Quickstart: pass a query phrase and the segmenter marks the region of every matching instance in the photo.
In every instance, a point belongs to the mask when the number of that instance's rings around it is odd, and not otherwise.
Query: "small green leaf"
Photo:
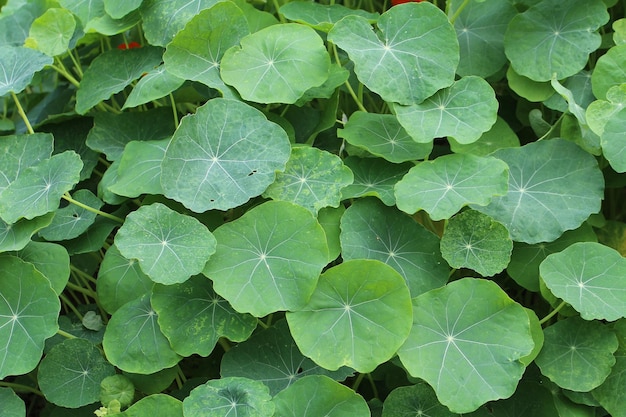
[[[345,206],[341,205],[337,208],[325,208],[320,210],[317,217],[318,221],[324,230],[326,236],[329,253],[329,261],[335,260],[341,254],[340,239],[340,220],[345,210]]]
[[[87,1],[83,0],[59,0],[60,5],[71,12],[78,17],[83,26],[87,26],[89,22],[105,15],[104,0],[91,0]]]
[[[53,58],[29,48],[18,46],[0,45],[0,75],[0,97],[12,92],[17,94],[26,88],[30,83],[35,73],[43,69],[44,67],[53,63]]]
[[[11,182],[15,181],[24,170],[52,156],[54,137],[48,133],[34,133],[36,134],[14,135],[4,136],[0,142],[0,154],[4,156],[0,160],[0,194]]]
[[[159,371],[147,374],[132,373],[125,371],[123,373],[134,385],[137,391],[147,395],[156,394],[165,390],[173,384],[178,374],[178,369],[180,369],[178,365],[167,368],[165,368]]]
[[[169,138],[158,141],[132,141],[127,144],[121,157],[117,171],[117,176],[114,183],[108,187],[110,191],[118,195],[133,198],[138,197],[142,194],[163,194],[163,189],[160,182],[161,176],[161,165],[164,158],[167,147],[170,142]]]
[[[30,28],[29,37],[26,41],[26,45],[31,46],[35,49],[49,56],[56,56],[67,52],[76,27],[76,22],[71,12],[65,9],[59,8],[50,8],[42,15],[36,19],[34,21]]]
[[[52,241],[67,240],[72,239],[80,235],[88,229],[91,224],[95,221],[97,214],[82,207],[70,203],[65,207],[57,209],[50,225],[43,229],[39,232],[40,236],[47,240]],[[80,203],[84,204],[97,210],[101,208],[104,203],[88,190],[82,189],[77,191],[73,194],[72,198]]]
[[[22,249],[14,253],[14,255],[25,261],[34,265],[36,269],[46,277],[57,294],[61,294],[66,287],[70,274],[70,259],[67,251],[63,246],[52,243],[31,241]]]
[[[498,117],[494,125],[487,132],[483,133],[479,139],[469,144],[462,144],[450,137],[448,139],[451,150],[455,153],[464,153],[482,156],[486,156],[501,148],[516,147],[520,147],[520,141],[516,134],[506,121],[502,118]]]
[[[378,13],[371,13],[361,9],[352,9],[340,4],[333,4],[327,5],[309,1],[295,1],[284,4],[279,8],[279,13],[287,19],[308,25],[317,30],[328,32],[333,26],[336,23],[347,16],[353,15],[357,15],[367,19],[374,24],[379,17]]]
[[[149,396],[145,397],[138,401],[121,414],[119,414],[119,417],[135,417],[156,416],[179,417],[183,417],[183,404],[180,400],[165,394],[154,394]]]
[[[622,417],[626,416],[626,398],[623,394],[624,379],[626,376],[626,320],[622,319],[615,323],[614,330],[618,337],[619,343],[619,347],[615,354],[616,362],[604,383],[592,391],[593,398],[614,417]]]
[[[390,392],[383,405],[383,410],[382,417],[426,416],[441,417],[457,417],[458,414],[450,412],[446,407],[439,402],[434,391],[426,382],[421,382],[415,385],[399,387]]]
[[[131,12],[139,8],[143,0],[104,0],[104,6],[106,13],[110,16],[115,19],[120,19],[127,15]]]
[[[490,404],[489,407],[492,411],[488,416],[499,417],[517,416],[550,417],[554,417],[562,415],[557,410],[553,396],[547,386],[532,380],[521,380],[515,393],[510,397]],[[592,417],[590,416],[583,416],[564,414],[573,417]]]
[[[103,405],[108,406],[111,401],[115,400],[119,402],[122,407],[127,407],[132,403],[135,392],[135,388],[132,382],[125,376],[121,374],[116,374],[107,377],[102,380],[100,384],[100,400]]]
[[[626,83],[620,85],[614,86],[609,89],[606,94],[607,100],[596,100],[589,104],[586,110],[586,118],[590,128],[599,136],[603,135],[605,125],[612,116],[620,111],[626,104]]]
[[[122,109],[131,108],[156,100],[166,96],[180,87],[184,83],[184,79],[178,77],[167,71],[165,65],[161,65],[156,68],[146,73],[141,78],[137,84],[136,84],[123,105]]]
[[[30,241],[32,236],[38,231],[50,224],[55,214],[51,212],[42,216],[36,217],[32,220],[22,219],[12,224],[9,224],[0,219],[0,252],[20,250],[24,248]]]
[[[0,387],[0,402],[3,406],[3,417],[22,417],[26,416],[26,409],[24,401],[19,397],[16,394],[11,388]]]
[[[397,182],[401,180],[414,165],[410,162],[406,162],[401,164],[394,164],[380,158],[361,158],[353,156],[344,159],[344,163],[350,168],[354,176],[354,182],[341,190],[341,199],[344,200],[367,196],[373,196],[379,198],[385,205],[390,206],[395,205],[396,201],[394,193],[394,187]]]
[[[216,242],[211,232],[195,218],[177,212],[160,203],[154,203],[140,208],[127,216],[126,220],[116,234],[115,243],[122,255],[129,259],[137,259],[142,271],[157,283],[167,284],[182,283],[192,276],[201,272],[210,256],[215,252]]]
[[[609,162],[612,168],[616,171],[620,173],[626,172],[626,140],[623,133],[626,128],[626,109],[622,109],[610,117],[605,124],[601,138],[602,153]]]
[[[622,85],[626,78],[626,44],[612,47],[598,59],[594,68],[591,78],[593,94],[599,99],[603,99],[608,98],[608,92],[612,87]]]

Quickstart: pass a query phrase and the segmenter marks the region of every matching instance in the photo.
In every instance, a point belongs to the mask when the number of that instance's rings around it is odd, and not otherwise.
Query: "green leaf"
[[[602,136],[604,132],[604,128],[607,122],[626,105],[626,83],[620,85],[614,86],[609,89],[606,94],[607,100],[597,100],[590,103],[586,110],[586,118],[590,128],[598,135]]]
[[[110,16],[115,19],[120,19],[127,15],[131,12],[139,8],[143,0],[104,0],[104,6],[106,13]]]
[[[138,197],[142,194],[163,194],[163,189],[160,182],[161,176],[161,165],[164,158],[167,147],[170,143],[169,139],[155,141],[132,141],[127,144],[121,157],[117,171],[117,176],[114,183],[108,187],[109,191],[122,196],[133,198]]]
[[[489,415],[495,417],[521,417],[525,416],[542,417],[553,417],[560,416],[555,405],[552,394],[546,386],[531,380],[522,380],[519,385],[515,393],[509,398],[489,404],[493,411]],[[573,417],[575,415],[563,414]]]
[[[525,76],[519,74],[514,70],[512,66],[509,66],[506,73],[506,77],[510,88],[517,94],[526,99],[532,102],[541,102],[546,100],[553,96],[555,92],[550,82],[546,81],[541,82],[533,80]]]
[[[406,106],[395,104],[394,109],[399,122],[413,139],[419,143],[429,143],[436,137],[452,136],[459,143],[467,144],[474,142],[485,132],[491,128],[497,119],[498,102],[495,97],[495,93],[491,87],[484,79],[473,76],[466,76],[455,82],[449,87],[439,91],[419,104],[413,104]]]
[[[509,179],[508,194],[496,198],[486,207],[473,206],[474,209],[490,216],[507,227],[513,240],[529,243],[550,242],[558,238],[564,231],[578,228],[590,215],[599,211],[603,196],[604,180],[595,158],[571,142],[559,138],[531,143],[520,148],[511,148],[498,150],[491,155],[502,160],[509,166]]]
[[[167,46],[163,59],[168,72],[184,79],[198,81],[210,87],[218,89],[226,98],[237,98],[236,94],[225,85],[220,76],[220,63],[225,51],[234,46],[238,45],[241,39],[250,33],[248,22],[243,12],[231,1],[217,3],[212,7],[197,14],[192,19],[173,39]]]
[[[96,218],[94,224],[90,226],[88,230],[80,236],[74,239],[60,242],[67,250],[70,255],[88,253],[100,250],[103,246],[113,230],[114,229],[119,226],[119,222],[101,216]],[[120,211],[125,215],[128,212],[123,207]],[[119,215],[120,213],[112,213]]]
[[[36,133],[31,134],[3,136],[0,142],[0,153],[3,157],[0,160],[0,193],[19,177],[24,170],[39,163],[43,160],[50,158],[53,151],[53,145],[54,139],[52,135],[48,133]]]
[[[49,280],[50,284],[57,294],[61,294],[66,287],[70,274],[70,259],[67,250],[60,245],[52,243],[31,241],[22,249],[13,254],[26,262],[30,263]]]
[[[12,92],[18,94],[30,84],[34,74],[53,62],[52,58],[40,52],[20,46],[16,46],[0,45],[0,85],[0,97]]]
[[[142,398],[118,416],[123,417],[134,417],[157,416],[179,417],[183,417],[183,404],[180,400],[165,394],[155,394]]]
[[[122,374],[114,374],[116,375],[109,376],[103,379],[100,384],[100,400],[103,405],[108,406],[110,402],[114,400],[119,402],[122,407],[126,407],[133,403],[135,388],[131,380]]]
[[[24,248],[30,241],[32,235],[43,228],[50,224],[54,215],[52,212],[42,216],[36,217],[32,220],[22,219],[12,224],[9,224],[0,219],[0,252],[20,250]]]
[[[96,218],[97,214],[82,207],[70,203],[66,206],[55,211],[55,215],[50,224],[39,232],[40,236],[49,241],[55,241],[72,239],[80,235],[84,232],[92,225]],[[88,190],[82,189],[76,191],[71,198],[94,209],[99,210],[104,203]]]
[[[113,36],[130,30],[140,22],[140,16],[138,11],[130,13],[119,20],[115,20],[106,14],[102,14],[101,16],[94,19],[89,22],[84,29],[88,33],[96,32],[103,35],[109,36]]]
[[[451,150],[455,153],[466,153],[481,156],[486,156],[499,149],[510,147],[519,147],[520,143],[519,139],[513,130],[503,118],[498,117],[491,129],[481,135],[479,139],[469,144],[461,144],[452,138],[448,138]]]
[[[395,205],[396,201],[394,193],[394,187],[397,182],[401,180],[414,165],[409,162],[398,164],[391,163],[379,158],[360,158],[355,156],[351,156],[343,160],[345,164],[353,172],[354,180],[352,184],[342,189],[341,194],[341,199],[344,200],[366,196],[374,196],[380,199],[385,205],[390,206]]]
[[[534,361],[541,350],[543,346],[544,340],[544,335],[542,326],[539,319],[534,311],[530,309],[525,307],[525,310],[528,316],[530,324],[531,333],[535,345],[532,351],[527,355],[521,358],[520,357],[520,362],[526,366],[530,365]]]
[[[597,61],[591,76],[592,87],[593,93],[597,99],[601,99],[608,98],[608,92],[612,87],[622,85],[626,78],[626,44],[611,47],[605,54],[603,54]]]
[[[124,371],[123,375],[127,377],[134,385],[137,391],[148,395],[160,393],[172,385],[178,374],[178,369],[181,369],[177,366],[169,367],[153,373],[147,374],[132,373]]]
[[[168,284],[182,283],[192,276],[201,272],[210,256],[215,252],[216,242],[211,232],[195,218],[177,212],[160,203],[154,203],[140,208],[127,216],[126,220],[116,234],[115,243],[121,254],[128,259],[137,259],[142,271],[157,283]]]
[[[347,52],[354,65],[355,72],[359,80],[372,91],[378,94],[386,101],[407,105],[421,102],[442,88],[450,86],[454,80],[455,70],[459,61],[459,48],[454,29],[443,12],[428,2],[417,4],[406,4],[393,7],[381,15],[377,22],[378,32],[374,32],[368,19],[360,16],[350,15],[337,22],[328,35],[328,40]]]
[[[467,210],[452,217],[447,223],[441,239],[441,254],[452,268],[470,268],[485,277],[492,276],[502,271],[509,263],[513,244],[505,227],[488,216],[473,210]]]
[[[618,340],[614,332],[601,322],[584,320],[575,316],[560,321],[544,329],[545,338],[543,347],[535,361],[545,376],[562,388],[578,391],[587,392],[601,385],[609,375],[616,360],[613,354],[618,348]]]
[[[184,79],[178,77],[167,71],[165,65],[161,65],[143,75],[129,95],[122,108],[122,109],[131,108],[157,100],[168,95],[172,92],[176,90],[184,83]]]
[[[330,67],[330,58],[320,36],[312,29],[304,25],[286,23],[265,28],[242,38],[240,42],[241,46],[233,46],[225,52],[221,62],[221,76],[225,83],[234,87],[244,99],[261,103],[295,103],[308,89],[319,86],[328,79]]]
[[[510,22],[505,35],[505,52],[516,72],[535,81],[549,81],[555,73],[557,79],[563,79],[575,74],[584,68],[591,53],[600,47],[602,37],[595,31],[609,20],[609,16],[604,3],[600,0],[574,0],[564,3],[558,0],[543,0],[522,13],[516,15]]]
[[[13,9],[11,11],[11,4],[5,4],[2,8],[0,15],[0,45],[17,46],[23,45],[26,38],[27,38],[29,29],[34,19],[43,13],[47,6],[40,1],[29,2],[23,1],[18,6],[18,2],[14,2]]]
[[[395,163],[423,159],[429,155],[432,149],[432,143],[417,143],[411,138],[400,124],[394,115],[368,113],[357,111],[352,114],[343,129],[338,129],[337,136],[344,139],[350,144],[366,150],[372,154],[378,156]]]
[[[150,293],[144,295],[120,307],[111,317],[106,328],[102,345],[108,361],[120,369],[129,372],[148,374],[176,365],[181,358],[172,349],[167,339],[160,330],[157,321],[157,315],[150,303]]]
[[[444,405],[440,404],[432,388],[423,381],[415,385],[398,387],[391,391],[385,400],[383,407],[382,417],[428,416],[439,417],[457,417],[458,414],[450,412]]]
[[[626,128],[626,109],[623,109],[614,114],[609,118],[604,126],[603,132],[601,138],[601,143],[603,155],[607,159],[614,170],[621,173],[626,172],[626,140],[623,133]]]
[[[59,0],[60,5],[64,8],[70,11],[77,16],[84,27],[88,25],[91,21],[101,17],[105,15],[104,0]]]
[[[190,395],[183,400],[183,411],[185,416],[221,417],[230,414],[240,417],[270,417],[274,415],[275,406],[271,399],[268,388],[263,383],[245,378],[229,377],[210,381],[192,390]]]
[[[100,383],[104,378],[115,374],[115,368],[105,360],[100,350],[92,343],[84,339],[67,339],[62,343],[55,346],[49,351],[41,362],[38,369],[37,378],[40,388],[47,400],[57,405],[69,408],[76,408],[99,401],[100,395]]]
[[[30,28],[29,36],[26,40],[26,45],[44,53],[49,56],[53,56],[60,55],[68,51],[69,45],[76,28],[76,22],[71,12],[65,9],[59,8],[50,8],[43,14],[34,21]]]
[[[336,417],[350,416],[355,417],[367,417],[371,415],[367,404],[363,398],[351,389],[323,375],[311,375],[300,379],[287,388],[276,395],[273,400],[276,406],[276,416],[285,417],[315,417],[319,416]],[[302,401],[305,397],[309,401]]]
[[[221,226],[213,232],[218,242],[216,252],[207,263],[203,273],[213,281],[215,291],[231,303],[235,311],[251,313],[258,318],[276,311],[297,309],[305,305],[315,288],[319,274],[328,261],[328,250],[323,229],[309,211],[304,208],[291,203],[270,201],[255,207],[239,218]],[[307,251],[302,251],[302,247],[306,247]]]
[[[84,75],[76,94],[76,111],[80,114],[84,114],[103,100],[109,99],[112,95],[121,91],[133,81],[157,67],[161,62],[163,49],[147,46],[146,47],[124,50],[110,50],[98,55],[84,72]]]
[[[168,339],[174,351],[185,357],[194,354],[209,356],[221,336],[233,341],[242,341],[247,339],[257,326],[257,319],[253,316],[241,314],[234,311],[230,305],[213,291],[211,281],[203,276],[194,276],[184,283],[169,286],[161,285],[155,285],[151,298],[151,302],[159,317],[159,325],[163,333]]]
[[[32,265],[12,256],[2,256],[0,260],[0,311],[0,378],[28,373],[36,367],[42,356],[45,340],[54,335],[58,330],[57,318],[60,310],[60,302],[57,295],[51,287],[49,281]]]
[[[292,335],[301,352],[326,369],[335,370],[344,365],[361,372],[370,372],[380,364],[390,359],[406,339],[411,327],[411,317],[410,294],[403,277],[392,268],[379,261],[373,260],[350,260],[326,270],[320,277],[318,284],[307,305],[296,311],[287,313],[286,315]]]
[[[593,396],[613,417],[622,417],[626,416],[626,397],[622,396],[624,379],[626,376],[626,320],[622,319],[615,323],[614,330],[618,337],[619,341],[619,348],[615,354],[616,362],[612,369],[610,374],[603,384],[592,391]]]
[[[386,207],[376,200],[372,199],[362,199],[354,202],[346,211],[341,221],[341,236],[342,256],[343,260],[360,259],[374,259],[383,262],[392,267],[404,277],[412,297],[442,286],[448,281],[449,269],[441,256],[438,237],[410,218],[391,207]]]
[[[3,417],[22,417],[26,416],[26,409],[24,401],[19,397],[16,394],[11,388],[0,387],[0,401],[3,405]]]
[[[434,221],[449,218],[465,206],[469,204],[485,205],[490,203],[495,196],[505,194],[507,190],[507,176],[508,170],[506,164],[490,156],[484,157],[466,154],[452,154],[439,157],[432,161],[422,162],[411,169],[395,187],[396,202],[399,209],[407,213],[412,214],[422,209],[426,211]]]
[[[0,215],[4,221],[11,224],[22,218],[31,219],[41,216],[58,208],[63,194],[72,189],[79,180],[83,165],[79,155],[72,151],[65,151],[28,168],[0,194]]]
[[[626,260],[615,250],[601,244],[593,242],[580,242],[572,245],[560,252],[548,256],[540,265],[540,274],[542,279],[553,294],[568,303],[582,315],[585,320],[601,319],[613,321],[626,316],[626,283],[620,278],[626,274]]]
[[[291,154],[284,171],[276,174],[276,179],[263,194],[264,197],[276,200],[293,202],[306,208],[316,215],[321,208],[328,207],[338,207],[341,199],[341,190],[352,183],[354,178],[350,169],[346,167],[338,156],[314,147],[302,147],[293,147]]]
[[[197,109],[195,114],[182,119],[163,160],[161,182],[166,196],[182,203],[188,208],[196,212],[203,212],[210,209],[226,210],[243,204],[252,197],[260,195],[274,180],[276,171],[283,170],[290,154],[290,146],[286,133],[277,125],[271,122],[258,110],[242,102],[218,98],[209,101]]]
[[[340,220],[345,210],[345,206],[341,205],[337,208],[325,208],[320,210],[317,217],[318,221],[324,230],[329,251],[329,261],[335,260],[341,254],[340,239]]]
[[[310,26],[315,29],[324,32],[328,32],[335,24],[346,16],[355,15],[368,19],[371,23],[375,23],[379,16],[378,13],[371,13],[361,9],[351,9],[342,5],[338,4],[325,5],[310,1],[295,1],[281,5],[279,12],[280,14],[287,19]]]
[[[487,280],[472,278],[462,278],[440,289],[432,290],[413,299],[413,327],[408,339],[398,352],[401,361],[412,376],[422,378],[433,387],[440,402],[454,412],[461,413],[471,412],[488,401],[509,397],[514,391],[524,371],[524,366],[519,360],[531,352],[534,345],[528,317],[523,307],[511,300],[497,284]]]

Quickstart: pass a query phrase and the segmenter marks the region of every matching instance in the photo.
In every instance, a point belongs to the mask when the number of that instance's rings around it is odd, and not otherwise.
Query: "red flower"
[[[119,44],[117,47],[118,49],[123,50],[136,48],[140,48],[141,46],[138,42],[132,41],[127,44],[125,43]]]
[[[401,4],[412,2],[421,2],[425,0],[391,0],[392,7],[393,6],[395,6]]]

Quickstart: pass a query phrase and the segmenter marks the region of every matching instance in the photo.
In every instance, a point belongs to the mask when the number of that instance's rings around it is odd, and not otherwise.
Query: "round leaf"
[[[127,144],[121,157],[117,171],[117,177],[115,183],[108,187],[110,191],[118,195],[134,198],[144,194],[163,194],[163,189],[160,182],[161,176],[161,165],[168,145],[170,141],[167,139],[157,141],[132,141]]]
[[[440,289],[432,290],[413,299],[413,327],[408,339],[398,352],[400,359],[411,375],[425,380],[433,387],[440,402],[454,412],[461,413],[471,412],[488,401],[511,396],[524,371],[524,366],[519,360],[531,352],[534,345],[528,316],[524,308],[510,299],[498,285],[490,281],[472,278],[463,278]]]
[[[601,145],[603,154],[614,170],[620,173],[626,172],[626,140],[623,134],[626,128],[626,109],[622,109],[610,117],[605,124],[601,138]]]
[[[468,210],[454,216],[447,223],[441,241],[441,253],[444,259],[454,268],[469,268],[486,277],[495,275],[503,270],[509,263],[513,244],[505,227],[488,216],[473,210]]]
[[[121,374],[114,374],[116,375],[108,376],[101,381],[100,400],[103,405],[108,406],[111,401],[118,401],[122,407],[127,407],[132,403],[135,392],[135,388],[132,382],[125,376]]]
[[[222,417],[229,414],[240,417],[270,417],[274,415],[275,406],[271,399],[268,388],[263,383],[245,378],[229,377],[210,381],[192,390],[190,395],[183,402],[183,411],[185,416]]]
[[[329,5],[312,2],[297,1],[284,4],[280,7],[279,11],[281,15],[290,20],[306,24],[319,31],[327,32],[339,21],[343,18],[350,15],[358,15],[370,20],[374,24],[378,17],[378,13],[371,13],[361,9],[352,9],[340,4],[331,4]]]
[[[1,45],[0,50],[0,97],[12,92],[17,94],[26,88],[30,83],[35,73],[47,66],[53,64],[53,59],[38,51],[20,46]]]
[[[422,382],[415,385],[399,387],[390,392],[383,405],[383,410],[382,417],[428,416],[439,417],[458,417],[458,414],[450,412],[444,405],[440,404],[432,388],[424,382]]]
[[[409,291],[402,276],[392,268],[379,261],[373,260],[351,260],[330,268],[321,275],[317,286],[307,305],[295,312],[288,312],[286,317],[294,339],[302,353],[326,369],[335,370],[344,365],[351,367],[360,372],[370,372],[380,364],[390,359],[406,339],[411,327],[411,305]]]
[[[9,375],[20,375],[32,371],[40,361],[44,346],[44,341],[54,335],[59,329],[57,320],[60,309],[60,302],[57,295],[51,287],[49,281],[32,265],[12,256],[2,257],[0,259],[0,329],[0,380]]]
[[[355,72],[359,80],[371,90],[380,95],[385,101],[401,103],[407,105],[421,102],[440,89],[451,85],[454,80],[455,70],[459,61],[459,48],[454,29],[443,12],[427,1],[419,4],[411,3],[393,7],[381,15],[377,22],[377,26],[380,32],[374,32],[370,23],[365,17],[350,15],[337,22],[328,35],[328,40],[347,52],[355,67]]]
[[[499,149],[510,147],[519,147],[520,143],[519,139],[513,130],[504,119],[498,117],[495,123],[490,130],[481,135],[476,141],[469,144],[461,144],[452,138],[448,138],[451,150],[455,153],[467,153],[482,156],[486,156]]]
[[[97,214],[92,211],[71,203],[62,208],[57,209],[50,225],[40,231],[39,235],[45,239],[51,241],[68,240],[77,237],[87,230],[91,224],[95,221]],[[71,198],[94,209],[99,210],[104,203],[99,199],[90,191],[85,189],[82,189],[75,192]]]
[[[218,244],[216,252],[207,263],[203,273],[213,281],[215,291],[231,303],[236,312],[247,312],[259,317],[281,310],[290,310],[302,307],[312,294],[321,271],[328,261],[328,250],[324,231],[312,214],[304,208],[288,202],[274,202],[270,201],[251,209],[238,219],[221,226],[214,231]]]
[[[600,319],[613,321],[626,316],[626,283],[622,278],[626,273],[626,261],[617,251],[601,244],[593,242],[580,242],[572,245],[560,252],[548,256],[540,265],[540,274],[542,279],[553,294],[570,304],[575,309],[580,312],[582,317],[587,320]]]
[[[608,100],[596,100],[589,104],[586,110],[585,115],[589,126],[592,131],[601,137],[604,132],[604,128],[609,119],[626,106],[626,83],[620,85],[611,87],[606,94]]]
[[[414,140],[420,143],[430,143],[436,137],[452,136],[458,143],[466,144],[474,142],[485,132],[491,128],[497,119],[498,102],[495,97],[495,93],[491,87],[484,79],[473,76],[468,76],[462,78],[447,88],[440,90],[419,104],[405,106],[397,104],[393,106],[400,123]]]
[[[626,62],[626,44],[612,47],[603,55],[599,58],[593,71],[591,78],[593,94],[600,99],[608,98],[608,92],[611,87],[618,86],[624,83],[626,74],[625,70]]]
[[[352,184],[342,189],[342,200],[351,199],[366,196],[374,196],[378,198],[387,206],[393,206],[396,202],[394,192],[394,187],[397,182],[401,180],[414,165],[410,162],[406,162],[401,164],[395,164],[379,158],[361,158],[354,156],[350,156],[343,161],[352,171],[354,176],[354,180]]]
[[[15,393],[11,388],[6,388],[2,387],[0,390],[0,402],[3,406],[3,417],[22,417],[26,416],[26,409],[24,401],[19,397]]]
[[[438,220],[450,218],[464,206],[471,204],[487,205],[497,195],[501,195],[507,193],[507,177],[508,169],[506,164],[492,157],[483,157],[466,154],[452,154],[439,157],[432,161],[422,162],[411,169],[395,187],[396,202],[399,209],[410,214],[414,213],[421,209],[425,210],[433,220]]]
[[[330,58],[320,36],[310,27],[292,23],[270,26],[241,39],[241,46],[235,46],[225,51],[221,64],[221,76],[225,83],[234,87],[244,99],[261,103],[295,103],[308,89],[319,86],[328,79],[330,67]]]
[[[160,203],[156,203],[141,207],[129,215],[115,237],[115,243],[122,255],[129,259],[137,259],[142,270],[146,274],[155,282],[165,284],[171,284],[184,282],[190,277],[201,272],[210,256],[215,252],[216,242],[212,234],[206,227],[193,217],[181,214]]]
[[[571,142],[559,138],[531,143],[520,148],[511,148],[498,150],[491,155],[502,160],[509,166],[509,180],[508,193],[501,197],[495,197],[491,203],[485,207],[473,206],[474,209],[490,216],[507,227],[513,240],[529,243],[548,242],[555,240],[565,231],[576,229],[593,213],[597,213],[600,209],[604,186],[604,180],[595,158]]]
[[[45,133],[36,133],[31,135],[16,135],[4,136],[0,142],[0,153],[4,156],[0,160],[0,193],[26,169],[52,156],[54,139],[53,134]]]
[[[162,164],[161,182],[166,196],[181,202],[188,208],[196,212],[203,212],[210,209],[226,210],[243,204],[252,197],[260,195],[275,179],[275,172],[283,170],[291,152],[287,134],[277,125],[268,121],[262,113],[250,106],[238,101],[217,98],[209,101],[198,109],[195,115],[185,117],[173,137]]]
[[[429,232],[422,226],[409,217],[402,214],[397,209],[385,206],[373,199],[363,199],[354,202],[346,211],[341,221],[341,236],[342,256],[343,260],[358,259],[375,259],[383,262],[392,267],[402,275],[407,283],[412,297],[442,286],[448,281],[449,270],[439,251],[439,240],[437,236]]]
[[[33,22],[30,28],[29,37],[26,41],[26,45],[30,46],[50,56],[60,55],[67,52],[76,27],[76,22],[71,12],[62,8],[50,8]]]
[[[590,53],[596,50],[601,45],[601,36],[596,32],[598,28],[607,22],[609,17],[604,2],[600,0],[571,0],[566,3],[559,0],[543,0],[512,19],[505,34],[505,52],[516,72],[535,81],[549,81],[555,73],[557,79],[566,78],[577,73],[585,67]]]
[[[22,219],[12,224],[9,224],[0,219],[0,252],[19,250],[23,249],[31,240],[32,235],[38,231],[51,223],[55,213],[51,212],[42,216],[36,217],[32,220]]]
[[[612,369],[610,374],[603,384],[592,391],[593,399],[600,403],[612,416],[623,417],[624,410],[626,410],[626,398],[623,394],[624,380],[626,376],[626,321],[620,319],[613,328],[619,339],[619,349],[615,353],[616,362]]]
[[[127,98],[122,109],[131,108],[163,98],[179,88],[184,83],[184,79],[180,78],[166,70],[165,65],[161,65],[156,68],[146,73],[144,73]]]
[[[608,376],[616,360],[613,354],[618,348],[618,340],[614,332],[608,329],[606,325],[596,321],[587,321],[575,316],[557,322],[544,330],[545,339],[543,347],[535,361],[545,376],[562,388],[578,391],[587,392],[601,385]]]
[[[506,399],[492,403],[489,407],[492,411],[488,416],[497,417],[522,416],[545,417],[554,417],[562,415],[557,410],[555,403],[555,398],[547,386],[532,380],[522,380],[519,385],[515,393],[510,397]],[[574,417],[592,417],[586,415],[568,414],[562,414]]]
[[[273,400],[276,406],[275,417],[315,417],[319,416],[332,417],[342,417],[346,416],[357,417],[367,417],[371,415],[368,405],[362,397],[349,388],[325,376],[319,375],[311,375],[296,381],[293,385],[277,394]],[[310,401],[302,401],[306,397]]]
[[[276,175],[276,179],[263,194],[264,197],[284,201],[289,201],[305,207],[315,215],[322,207],[338,207],[341,199],[341,190],[352,183],[354,178],[350,169],[344,165],[341,159],[335,155],[317,148],[309,147],[293,147],[291,156],[286,165],[285,171]]]
[[[48,401],[67,408],[76,408],[99,401],[100,395],[100,383],[104,378],[115,374],[115,368],[107,362],[98,348],[88,340],[76,338],[67,340],[53,347],[46,355],[39,365],[37,377],[40,389]]]
[[[21,250],[15,253],[16,256],[25,261],[30,263],[49,280],[52,287],[57,294],[61,294],[66,287],[70,274],[70,258],[66,249],[62,246],[55,243],[31,241]]]
[[[119,417],[135,417],[156,416],[179,417],[183,417],[183,404],[180,400],[165,394],[153,394],[138,401],[122,413]]]

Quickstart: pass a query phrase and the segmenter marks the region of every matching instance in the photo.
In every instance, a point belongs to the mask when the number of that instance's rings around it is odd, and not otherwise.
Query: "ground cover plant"
[[[626,417],[626,227],[623,204],[626,166],[626,2],[615,0],[282,1],[148,0],[4,0],[0,14],[0,416],[268,416],[535,416]]]

